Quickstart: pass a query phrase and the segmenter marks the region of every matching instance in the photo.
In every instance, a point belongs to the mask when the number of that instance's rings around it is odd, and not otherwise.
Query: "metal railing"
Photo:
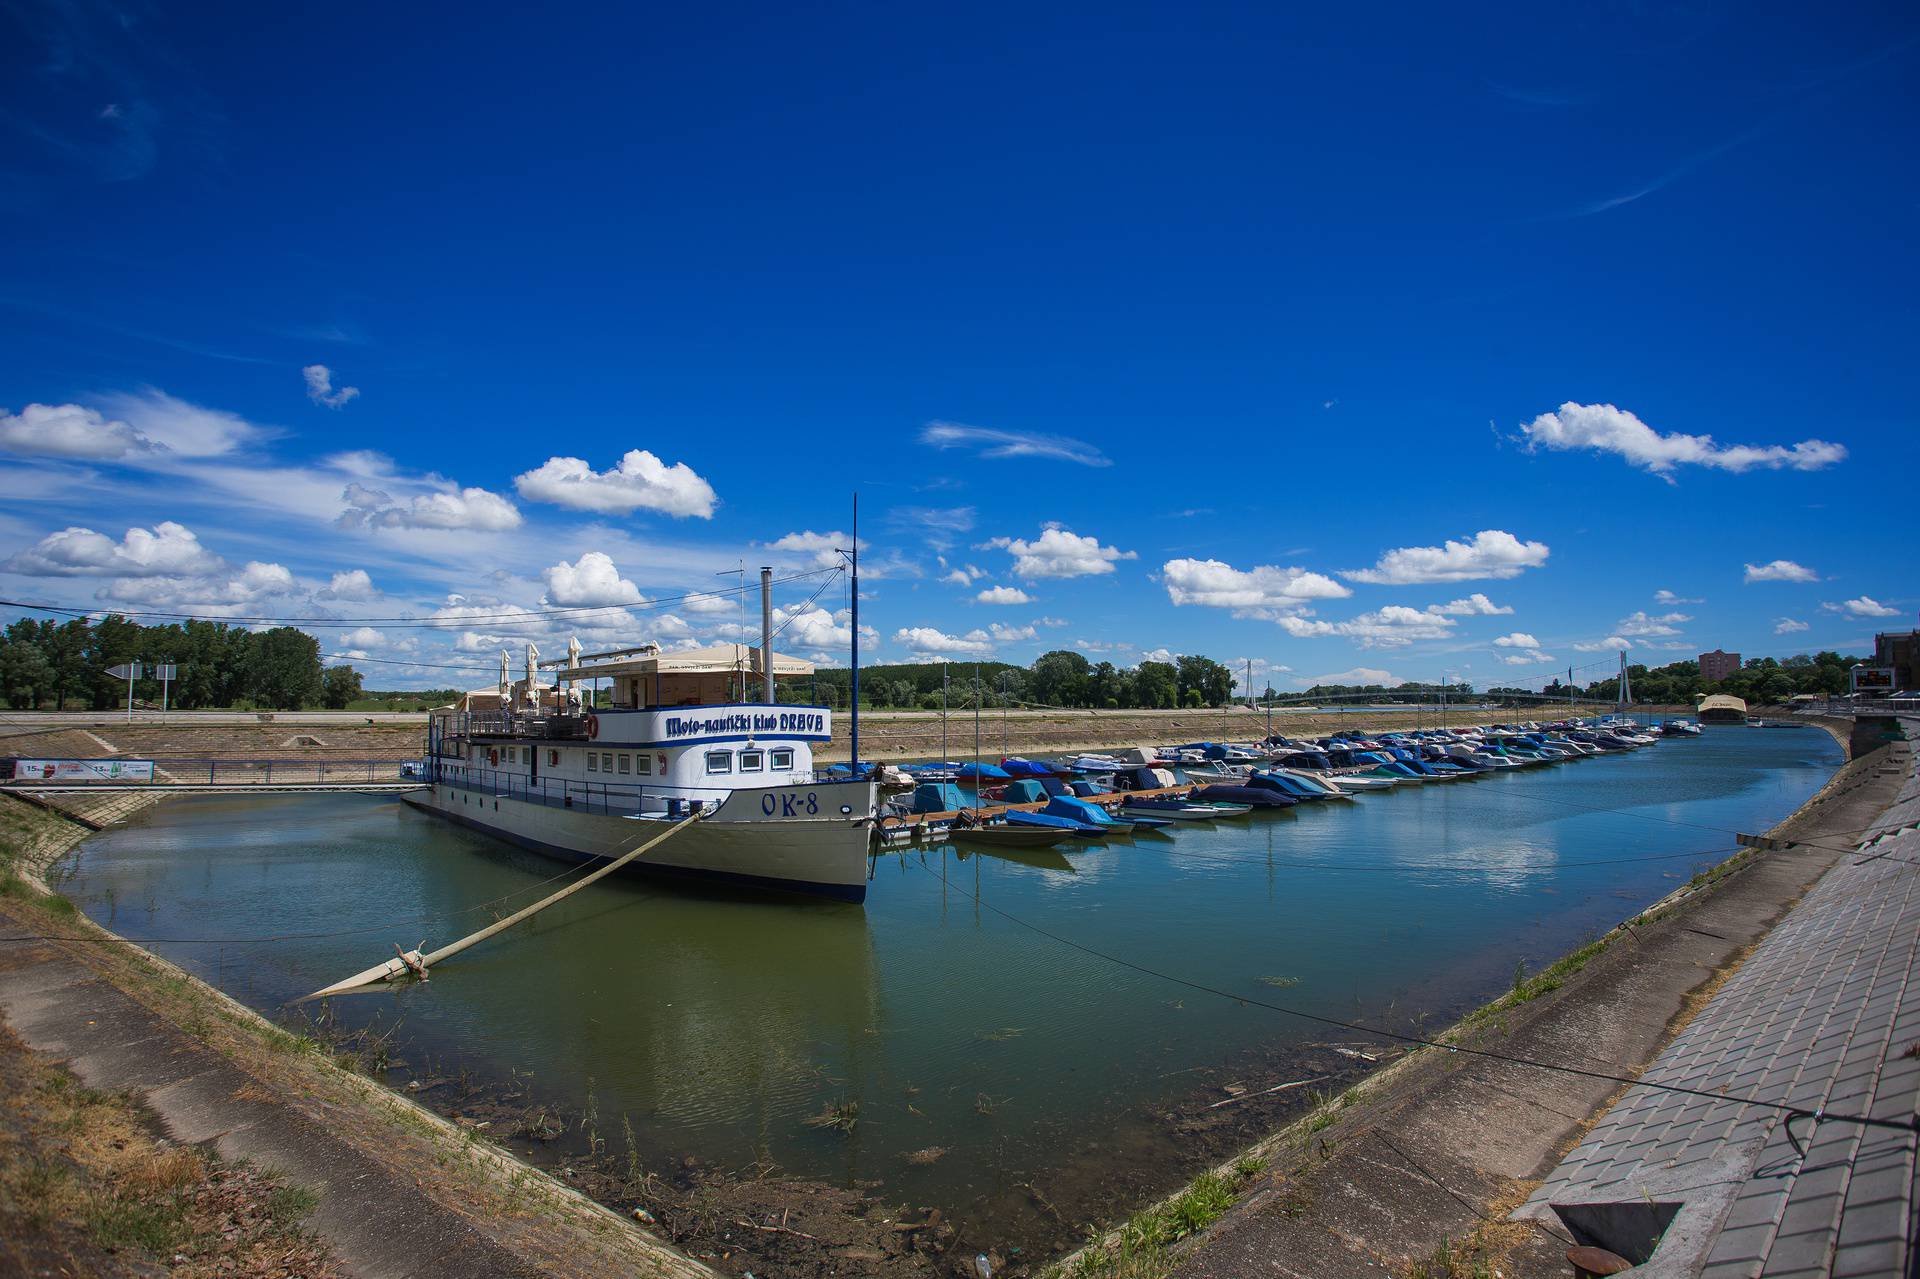
[[[586,714],[503,711],[469,712],[463,731],[456,727],[450,735],[479,736],[503,736],[535,740],[580,741],[589,740],[588,718]]]

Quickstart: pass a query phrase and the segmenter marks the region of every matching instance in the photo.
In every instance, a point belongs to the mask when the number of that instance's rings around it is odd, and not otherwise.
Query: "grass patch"
[[[157,1256],[167,1255],[188,1237],[187,1201],[176,1193],[156,1198],[116,1195],[95,1196],[86,1213],[86,1227],[96,1243],[110,1250],[137,1248]]]
[[[306,1187],[297,1185],[279,1185],[271,1192],[266,1205],[268,1214],[272,1221],[282,1229],[291,1229],[311,1214],[318,1205],[319,1197],[316,1192]]]
[[[1512,987],[1507,994],[1465,1015],[1456,1028],[1442,1042],[1448,1042],[1460,1032],[1473,1028],[1514,1008],[1537,999],[1562,987],[1568,979],[1580,971],[1610,944],[1610,938],[1603,937],[1580,947],[1539,972],[1529,976],[1522,961],[1516,965]]]
[[[1184,1191],[1161,1204],[1133,1215],[1106,1243],[1094,1243],[1076,1259],[1070,1268],[1053,1267],[1044,1273],[1052,1279],[1163,1279],[1174,1268],[1170,1248],[1210,1227],[1229,1211],[1248,1182],[1267,1170],[1267,1159],[1250,1155],[1238,1161],[1229,1173],[1208,1172],[1195,1179]]]
[[[1407,1272],[1406,1279],[1493,1279],[1494,1272],[1490,1261],[1480,1250],[1470,1245],[1457,1245],[1449,1238],[1443,1241],[1429,1257],[1414,1262]]]

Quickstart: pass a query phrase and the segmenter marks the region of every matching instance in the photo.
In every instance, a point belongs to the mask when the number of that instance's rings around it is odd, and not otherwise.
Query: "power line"
[[[418,616],[352,618],[279,616],[209,616],[192,613],[150,610],[90,609],[0,599],[0,606],[77,618],[124,617],[255,625],[260,624],[307,626],[323,629],[351,629],[370,624],[403,629],[414,627],[445,630],[486,626],[526,625],[543,619],[600,613],[656,609],[695,598],[740,594],[758,587],[740,587],[695,591],[627,604],[558,607],[424,620]],[[803,571],[773,579],[774,585],[842,572],[838,566]]]

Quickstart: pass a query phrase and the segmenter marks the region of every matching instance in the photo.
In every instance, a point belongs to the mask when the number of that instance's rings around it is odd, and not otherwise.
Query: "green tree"
[[[1078,706],[1086,705],[1086,688],[1090,666],[1084,655],[1068,650],[1056,650],[1043,655],[1034,662],[1028,684],[1031,700],[1045,705]]]
[[[329,710],[344,710],[362,695],[362,675],[350,666],[333,666],[325,669],[322,679],[322,701]]]
[[[9,636],[0,644],[0,693],[14,709],[36,709],[45,695],[52,690],[56,680],[54,669],[39,645],[32,639]]]
[[[1226,667],[1212,659],[1201,656],[1183,655],[1176,658],[1176,678],[1182,704],[1216,706],[1223,705],[1231,700],[1233,684],[1232,674]],[[1192,699],[1196,692],[1201,700],[1196,704]]]
[[[1155,661],[1142,661],[1133,673],[1133,694],[1132,705],[1148,708],[1169,708],[1176,705],[1177,675],[1176,669],[1172,664]]]
[[[297,709],[319,698],[322,678],[318,641],[311,635],[292,627],[280,627],[253,635],[247,664],[247,694],[259,705],[276,709]]]

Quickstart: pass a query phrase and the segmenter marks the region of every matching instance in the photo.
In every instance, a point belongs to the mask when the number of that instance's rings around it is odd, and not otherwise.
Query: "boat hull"
[[[805,785],[736,792],[720,809],[683,830],[651,852],[629,864],[623,873],[659,878],[820,896],[862,903],[866,894],[872,785],[865,781]],[[610,861],[643,839],[668,827],[668,822],[562,808],[442,783],[401,797],[413,807],[530,850],[561,859],[588,862]],[[787,796],[801,796],[800,812],[811,794],[819,811],[812,818],[768,819],[760,816],[761,801],[772,798],[774,814],[785,812]]]

